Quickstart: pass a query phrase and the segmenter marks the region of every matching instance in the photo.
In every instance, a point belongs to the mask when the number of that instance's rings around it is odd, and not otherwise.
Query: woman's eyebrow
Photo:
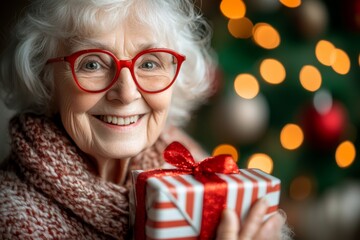
[[[75,51],[92,48],[102,49],[107,50],[111,50],[109,51],[116,50],[104,44],[97,41],[96,41],[89,39],[84,39],[78,40],[74,40],[72,48],[73,51]]]
[[[138,49],[141,51],[152,48],[158,48],[160,47],[158,43],[143,43],[145,44],[140,44],[137,46],[137,50]]]

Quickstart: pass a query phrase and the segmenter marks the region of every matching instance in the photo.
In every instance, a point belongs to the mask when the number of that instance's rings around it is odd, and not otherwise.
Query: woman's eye
[[[157,67],[157,64],[155,62],[147,61],[149,62],[145,62],[141,65],[141,69],[142,68],[150,70],[153,69]]]
[[[84,65],[85,69],[92,70],[96,70],[100,68],[101,67],[99,63],[94,61],[90,62],[88,62]]]

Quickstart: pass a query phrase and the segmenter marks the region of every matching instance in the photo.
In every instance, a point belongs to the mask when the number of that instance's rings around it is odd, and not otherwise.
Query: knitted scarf
[[[32,114],[21,114],[13,118],[10,123],[11,147],[11,152],[6,170],[0,171],[0,239],[126,239],[129,231],[128,188],[100,179],[91,161],[74,144],[61,126],[52,119]],[[162,164],[161,151],[167,146],[160,138],[154,146],[138,155],[132,160],[130,169],[146,169],[158,167]]]

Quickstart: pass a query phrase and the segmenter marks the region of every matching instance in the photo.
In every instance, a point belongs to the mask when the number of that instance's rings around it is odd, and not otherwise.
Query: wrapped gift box
[[[212,239],[216,233],[216,228],[219,222],[223,209],[227,208],[234,209],[239,216],[240,221],[243,221],[247,214],[250,207],[257,199],[265,197],[269,205],[266,217],[268,217],[277,210],[280,196],[280,180],[277,178],[257,169],[239,169],[232,167],[230,172],[222,173],[208,173],[204,170],[198,169],[187,174],[188,170],[180,170],[176,169],[144,171],[132,171],[133,182],[136,187],[132,197],[134,202],[133,211],[136,211],[135,227],[135,239]],[[214,164],[217,160],[221,166],[222,159],[211,159]],[[213,168],[213,165],[208,164],[208,167]],[[229,165],[227,162],[225,167]]]

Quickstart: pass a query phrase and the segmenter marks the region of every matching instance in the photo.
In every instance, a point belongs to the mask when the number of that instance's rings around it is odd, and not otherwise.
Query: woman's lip
[[[139,115],[134,115],[123,117],[112,115],[97,115],[96,118],[97,118],[103,122],[109,124],[119,126],[128,126],[137,123],[139,119],[143,116],[143,114]]]

